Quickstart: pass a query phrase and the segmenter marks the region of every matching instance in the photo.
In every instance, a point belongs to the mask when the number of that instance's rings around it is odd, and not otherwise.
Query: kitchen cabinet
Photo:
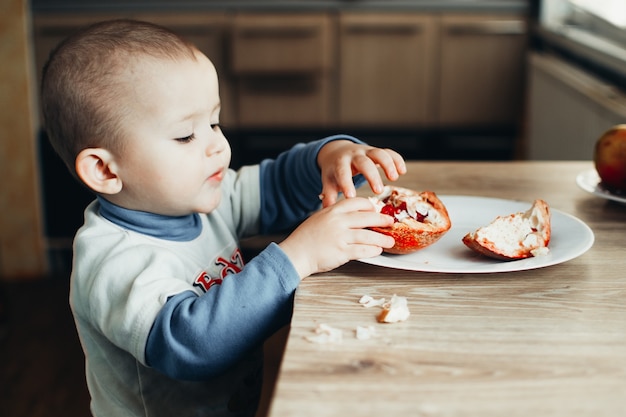
[[[526,22],[524,18],[516,15],[443,15],[441,22],[441,52],[438,109],[438,125],[445,127],[469,127],[514,126],[519,124],[522,112],[524,69],[524,61],[527,38]]]
[[[289,14],[275,13],[265,14],[241,13],[234,16],[232,30],[232,51],[231,68],[236,85],[238,102],[238,125],[243,128],[258,127],[298,127],[323,126],[330,123],[332,116],[331,107],[335,65],[334,28],[332,16],[326,13]]]
[[[527,34],[525,17],[518,15],[482,14],[383,14],[349,13],[340,14],[339,110],[339,123],[348,126],[434,127],[440,129],[514,127],[519,125],[522,113],[524,62]]]
[[[393,14],[367,13],[346,13],[341,14],[339,18],[339,45],[340,50],[339,81],[339,124],[346,126],[390,126],[395,127],[422,126],[432,124],[434,120],[436,85],[433,81],[436,75],[437,59],[437,31],[438,17],[414,13]]]
[[[97,20],[119,17],[139,18],[164,25],[190,39],[214,62],[218,72],[222,102],[222,123],[234,128],[409,128],[465,129],[519,126],[522,111],[525,49],[527,36],[526,20],[522,14],[457,14],[445,12],[361,12],[340,10],[309,12],[205,12],[172,14],[160,13],[132,13],[35,16],[34,25],[38,76],[51,48],[79,27]]]

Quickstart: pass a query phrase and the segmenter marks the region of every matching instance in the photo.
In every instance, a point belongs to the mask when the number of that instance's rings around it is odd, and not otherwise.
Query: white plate
[[[626,196],[622,196],[612,193],[601,186],[599,176],[594,168],[586,171],[584,171],[578,174],[576,181],[579,187],[586,191],[602,198],[615,201],[626,204]]]
[[[513,261],[499,261],[479,254],[466,247],[461,238],[467,233],[488,224],[500,215],[505,215],[528,210],[533,203],[484,197],[464,196],[439,196],[449,212],[452,228],[438,241],[426,248],[410,254],[402,255],[385,254],[372,258],[359,260],[369,264],[392,268],[428,272],[453,273],[488,273],[518,271],[540,268],[562,263],[582,255],[593,245],[594,235],[591,229],[578,218],[551,208],[551,240],[549,244],[550,254]]]

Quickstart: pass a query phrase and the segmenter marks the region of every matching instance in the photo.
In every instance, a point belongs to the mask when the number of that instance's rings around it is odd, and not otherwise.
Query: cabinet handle
[[[310,95],[319,89],[320,80],[313,74],[303,74],[299,75],[286,75],[280,76],[276,75],[256,76],[245,77],[241,78],[239,86],[242,91],[247,94],[266,96],[287,95],[287,96],[300,95]]]
[[[423,28],[421,25],[383,24],[364,24],[354,23],[345,25],[345,31],[349,34],[355,34],[392,35],[413,35],[422,32]]]
[[[237,30],[238,36],[246,38],[255,38],[259,37],[264,38],[304,38],[316,36],[320,29],[316,27],[288,27],[282,28],[260,27],[251,27],[249,28],[241,28]]]
[[[465,35],[520,35],[524,34],[526,30],[525,23],[521,21],[488,21],[486,22],[464,23],[448,24],[447,33],[454,36]]]

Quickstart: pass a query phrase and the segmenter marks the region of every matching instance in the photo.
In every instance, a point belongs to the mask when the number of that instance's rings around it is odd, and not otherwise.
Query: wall
[[[30,49],[30,31],[26,0],[3,0],[0,4],[0,63],[0,114],[0,176],[1,180],[0,201],[0,279],[8,279],[36,277],[46,273],[47,269],[45,253],[42,236],[39,187],[34,126],[33,86],[34,82]]]

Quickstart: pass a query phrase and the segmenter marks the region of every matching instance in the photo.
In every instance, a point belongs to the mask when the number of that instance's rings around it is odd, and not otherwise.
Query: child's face
[[[202,53],[196,52],[197,60],[190,59],[177,61],[145,59],[146,63],[133,66],[126,75],[128,92],[119,103],[120,108],[126,115],[123,123],[124,143],[115,159],[122,184],[122,190],[111,198],[112,202],[127,208],[169,215],[184,215],[194,212],[209,212],[216,208],[221,198],[220,184],[230,163],[231,152],[230,147],[219,126],[220,105],[217,74],[211,63]]]

